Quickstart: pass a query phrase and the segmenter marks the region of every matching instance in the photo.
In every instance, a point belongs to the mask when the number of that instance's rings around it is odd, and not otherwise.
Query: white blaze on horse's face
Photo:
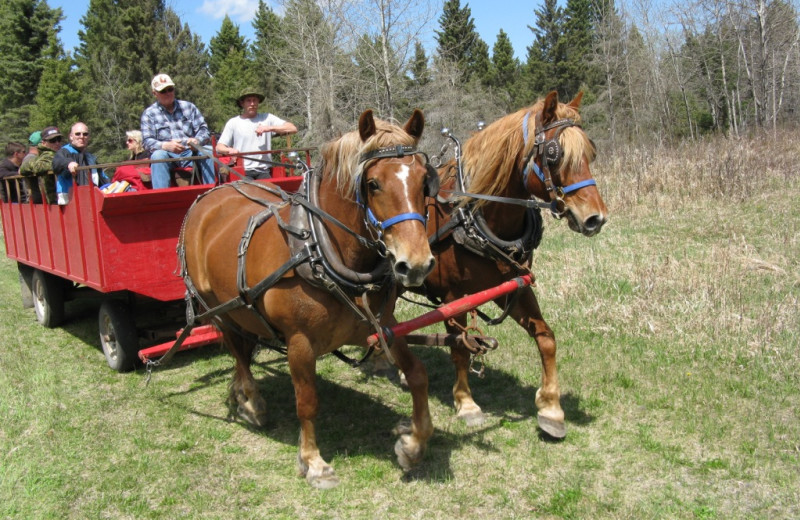
[[[370,204],[378,219],[384,222],[401,215],[416,214],[419,218],[406,218],[391,225],[383,230],[383,239],[392,260],[392,267],[398,282],[407,287],[419,286],[434,267],[435,261],[431,252],[424,223],[420,219],[424,219],[425,207],[423,194],[426,170],[412,159],[411,162],[393,159],[386,161],[383,172],[376,176],[384,178],[380,192]]]
[[[404,188],[404,193],[408,206],[407,212],[413,212],[412,202],[413,198],[410,192],[408,183],[411,172],[409,166],[405,164],[401,164],[399,169],[396,173],[397,178],[399,179]]]

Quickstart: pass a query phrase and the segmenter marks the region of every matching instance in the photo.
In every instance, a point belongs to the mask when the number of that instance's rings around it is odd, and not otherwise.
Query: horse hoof
[[[404,435],[413,433],[411,422],[410,420],[400,420],[397,424],[391,431],[393,435],[401,436]]]
[[[421,459],[423,454],[423,447],[421,446],[414,440],[412,435],[405,434],[401,436],[397,441],[395,445],[395,455],[396,453],[398,463],[402,469],[406,472],[410,471],[413,467],[417,465]]]
[[[334,475],[320,475],[322,476],[311,477],[307,477],[307,481],[309,485],[316,489],[330,489],[334,488],[338,486],[340,482],[338,478]]]
[[[539,428],[546,434],[555,439],[563,439],[566,435],[566,427],[564,421],[557,421],[540,415],[537,417]]]
[[[457,417],[463,421],[468,427],[473,427],[482,425],[486,421],[486,416],[478,405],[473,401],[469,400],[462,402],[460,406],[459,406],[458,402],[455,403],[457,412]]]
[[[250,407],[245,405],[239,405],[237,411],[239,417],[250,425],[260,428],[266,427],[267,419],[267,414],[264,412],[257,412]]]
[[[458,418],[464,422],[466,426],[470,427],[474,427],[481,426],[486,420],[486,415],[482,411],[479,410],[475,411],[467,412],[458,414]]]

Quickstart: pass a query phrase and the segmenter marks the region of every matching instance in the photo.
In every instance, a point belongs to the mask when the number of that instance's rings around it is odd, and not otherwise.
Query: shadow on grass
[[[536,417],[535,397],[538,387],[521,381],[517,377],[497,366],[492,364],[489,356],[483,378],[471,375],[469,381],[474,399],[486,414],[507,419],[511,417]],[[452,408],[452,386],[455,381],[455,370],[450,358],[449,349],[441,348],[411,347],[426,366],[429,378],[429,397],[437,399],[444,405]],[[565,414],[565,422],[577,425],[587,425],[594,421],[594,417],[583,410],[581,397],[570,392],[561,395],[561,404]],[[539,437],[545,440],[556,440],[541,432]],[[538,356],[524,362],[538,362]]]
[[[320,452],[331,462],[340,457],[362,455],[395,463],[394,445],[398,437],[391,430],[409,417],[372,396],[318,374],[316,381],[321,404],[316,424]],[[508,422],[523,421],[536,415],[534,400],[537,387],[520,381],[517,377],[492,364],[490,358],[483,378],[471,376],[470,383],[475,399],[490,418],[484,426],[457,433],[440,430],[435,431],[421,465],[404,475],[404,480],[443,482],[453,478],[450,461],[453,451],[465,446],[473,446],[485,451],[496,451],[497,447],[485,440],[487,432],[503,427]],[[186,412],[215,421],[235,422],[257,434],[286,445],[297,446],[299,428],[295,408],[294,390],[284,356],[253,363],[265,374],[256,380],[268,407],[267,425],[261,430],[238,419],[234,409],[224,418],[187,406]],[[413,352],[424,362],[429,375],[429,396],[451,409],[454,371],[447,348],[412,347]],[[89,302],[72,302],[63,329],[89,345],[102,351],[97,335],[97,305]],[[233,359],[224,369],[213,370],[195,379],[188,389],[164,394],[162,399],[191,394],[208,388],[230,383],[233,371]],[[208,346],[179,353],[165,366],[155,368],[154,378],[162,371],[180,370],[200,360],[227,354],[222,346]],[[594,418],[582,410],[581,398],[573,394],[563,394],[561,400],[568,423],[583,425],[591,423]],[[557,442],[540,430],[539,439],[543,442]],[[405,392],[394,380],[390,388]],[[139,366],[136,373],[144,375],[145,369]]]
[[[99,336],[98,313],[103,296],[76,299],[66,303],[64,321],[60,328],[82,342],[103,354]],[[156,372],[180,369],[190,365],[200,359],[205,359],[228,354],[223,345],[213,344],[179,352],[164,366],[156,368]],[[173,326],[176,333],[185,325],[180,318],[167,322],[159,318],[159,313],[171,311],[170,304],[156,303],[151,311],[146,310],[137,312],[136,325],[144,329],[153,328],[165,330],[170,330]],[[146,369],[143,365],[137,364],[135,372],[144,373]],[[157,344],[168,342],[170,337],[153,343]],[[146,344],[142,348],[150,346]]]
[[[320,451],[327,460],[335,464],[335,458],[361,455],[397,463],[393,448],[398,436],[391,432],[396,425],[408,420],[407,416],[374,396],[343,384],[327,375],[318,374],[316,380],[320,404],[316,426]],[[450,461],[453,451],[465,446],[471,446],[487,452],[499,449],[487,439],[486,433],[505,427],[509,422],[520,422],[536,416],[534,401],[536,387],[524,384],[501,368],[487,367],[485,379],[474,378],[471,382],[475,394],[489,418],[484,425],[464,432],[435,431],[421,465],[404,475],[404,480],[443,482],[454,478]],[[263,428],[257,428],[237,418],[235,409],[231,409],[227,417],[217,417],[189,407],[188,412],[211,419],[237,423],[254,433],[286,445],[296,447],[299,427],[296,415],[294,392],[285,357],[277,355],[273,358],[253,363],[259,388],[268,406],[267,425]],[[414,349],[429,372],[429,396],[451,407],[451,378],[434,376],[443,373],[453,374],[448,351],[441,349]],[[591,423],[595,418],[583,410],[580,396],[564,394],[561,401],[569,424],[583,425]],[[195,380],[190,389],[168,395],[184,395],[206,387],[231,382],[233,366],[232,359],[230,368],[212,371]],[[386,383],[382,392],[407,392],[394,382]],[[543,442],[561,442],[538,430],[538,439]],[[192,353],[183,357],[188,364],[200,353]]]

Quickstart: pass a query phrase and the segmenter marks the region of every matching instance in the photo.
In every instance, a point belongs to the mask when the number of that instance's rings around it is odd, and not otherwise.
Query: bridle
[[[532,171],[544,185],[551,201],[550,209],[555,217],[560,218],[565,215],[568,210],[563,197],[568,194],[589,186],[596,185],[596,180],[588,179],[564,186],[557,167],[563,156],[563,152],[558,139],[561,133],[567,128],[575,126],[580,127],[573,119],[563,119],[555,121],[547,125],[543,125],[541,121],[541,112],[535,114],[535,128],[536,132],[534,144],[525,161],[525,166],[523,170],[523,186],[529,193],[528,186]],[[527,112],[523,119],[522,126],[524,144],[527,145],[528,139],[528,123],[531,112]],[[554,135],[548,140],[546,132],[555,129]],[[541,167],[535,163],[538,158],[541,163]],[[551,166],[555,168],[551,173]],[[557,182],[553,181],[554,176]]]
[[[439,189],[439,178],[437,172],[429,164],[428,156],[423,152],[417,151],[415,147],[411,146],[396,145],[382,148],[361,155],[358,162],[360,164],[371,160],[383,158],[399,158],[410,156],[422,155],[425,159],[426,174],[425,185],[425,196],[435,197]],[[377,219],[371,209],[367,207],[366,196],[362,194],[365,188],[362,184],[364,180],[359,177],[357,184],[358,188],[356,201],[365,211],[367,224],[375,230],[380,237],[385,230],[394,225],[407,220],[418,220],[426,227],[428,217],[416,212],[401,213],[382,221]]]

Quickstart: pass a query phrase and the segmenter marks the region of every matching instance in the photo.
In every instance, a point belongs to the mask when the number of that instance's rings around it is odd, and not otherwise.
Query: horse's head
[[[607,219],[607,209],[598,191],[589,167],[597,152],[594,145],[579,125],[580,121],[578,110],[582,96],[581,92],[568,104],[559,103],[557,92],[553,91],[526,113],[523,119],[522,128],[524,144],[523,175],[525,187],[530,194],[542,199],[551,201],[553,214],[558,217],[566,216],[571,229],[587,236],[593,236],[599,232]],[[531,128],[534,139],[528,139],[528,128]]]
[[[361,144],[353,189],[366,214],[367,225],[385,245],[397,280],[407,287],[419,286],[434,267],[434,260],[427,240],[425,196],[435,196],[438,191],[438,176],[433,168],[428,165],[427,156],[415,149],[424,127],[424,116],[416,109],[403,128],[374,118],[371,110],[367,110],[360,116],[358,131]]]

